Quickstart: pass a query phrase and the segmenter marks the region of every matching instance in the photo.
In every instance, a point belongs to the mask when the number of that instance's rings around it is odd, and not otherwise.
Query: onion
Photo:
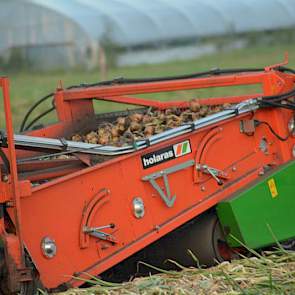
[[[198,100],[191,100],[189,106],[191,111],[194,112],[198,112],[200,110],[201,106]]]
[[[75,134],[70,138],[74,141],[82,141],[95,144],[99,143],[103,145],[112,144],[118,146],[130,145],[134,140],[147,138],[155,134],[159,134],[168,129],[174,128],[184,123],[195,121],[200,118],[213,114],[231,106],[231,104],[226,103],[222,105],[215,105],[211,106],[205,105],[201,105],[199,101],[195,99],[189,102],[189,108],[184,109],[176,108],[170,108],[163,110],[157,110],[149,111],[147,114],[135,113],[125,117],[118,117],[113,124],[108,122],[102,123],[98,126],[97,132],[92,131],[85,135]]]
[[[130,131],[132,132],[141,130],[142,128],[140,124],[136,122],[131,122],[130,127]]]

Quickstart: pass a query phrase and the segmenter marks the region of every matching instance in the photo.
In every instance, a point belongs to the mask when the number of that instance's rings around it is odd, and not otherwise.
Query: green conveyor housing
[[[240,192],[231,198],[223,201],[217,205],[217,213],[227,238],[228,243],[233,247],[241,246],[231,235],[249,247],[253,249],[261,248],[273,244],[277,241],[284,241],[295,237],[295,160],[268,175],[261,181],[253,185],[249,188]]]

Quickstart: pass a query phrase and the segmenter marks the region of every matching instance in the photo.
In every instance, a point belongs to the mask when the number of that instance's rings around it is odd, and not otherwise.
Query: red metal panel
[[[234,86],[238,85],[261,84],[267,75],[272,75],[272,73],[267,74],[262,72],[252,74],[241,74],[221,76],[206,78],[187,79],[161,82],[142,83],[127,85],[118,85],[94,87],[89,88],[68,90],[64,91],[64,99],[67,100],[101,97],[99,96],[106,97],[127,95],[147,93],[154,93],[174,91],[194,89],[202,88],[215,87]]]
[[[283,160],[275,138],[268,130],[258,130],[255,136],[250,137],[240,133],[239,120],[229,120],[220,126],[222,138],[209,148],[203,158],[204,163],[228,172],[230,177],[221,188],[212,178],[208,177],[200,184],[195,184],[193,179],[194,167],[190,167],[169,176],[172,193],[177,195],[175,206],[168,208],[154,189],[146,182],[140,181],[143,176],[184,162],[194,158],[199,146],[200,140],[210,131],[211,127],[198,132],[177,138],[140,152],[82,170],[33,189],[32,196],[22,200],[22,206],[26,221],[24,225],[25,241],[41,274],[42,281],[48,287],[55,287],[66,279],[61,279],[63,275],[71,275],[79,270],[95,274],[102,272],[205,210],[225,198],[257,177],[262,167],[268,164],[273,164],[274,155],[279,165]],[[91,226],[99,226],[113,223],[117,226],[111,232],[119,243],[114,244],[91,237],[89,241],[89,247],[81,249],[79,245],[80,226],[86,204],[103,188],[111,191],[108,201],[98,208],[97,212],[92,218]],[[191,141],[192,150],[190,154],[148,169],[142,167],[140,155],[187,139]],[[44,236],[50,236],[56,241],[58,249],[58,255],[50,261],[40,253],[40,242]],[[142,219],[135,219],[132,210],[132,199],[138,196],[143,199],[146,207],[146,216]],[[264,154],[259,148],[260,139],[263,135],[268,141],[275,143],[272,153]],[[273,112],[269,114],[260,111],[259,116],[265,119],[273,116]],[[38,208],[33,219],[29,217],[31,207]],[[80,284],[71,280],[72,285]],[[290,118],[289,111],[284,116]],[[287,128],[286,118],[283,127]]]

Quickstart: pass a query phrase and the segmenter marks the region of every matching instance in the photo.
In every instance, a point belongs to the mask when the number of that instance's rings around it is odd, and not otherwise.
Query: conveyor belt
[[[123,146],[121,147],[109,146],[72,141],[63,139],[57,139],[24,135],[14,135],[15,146],[20,149],[35,149],[71,152],[77,152],[89,154],[105,155],[112,156],[130,153],[164,141],[199,129],[207,126],[239,115],[243,113],[254,111],[258,108],[257,99],[251,99],[238,104],[234,107],[217,113],[195,121],[191,123],[185,124],[179,127],[168,130],[144,140],[135,141],[132,145]],[[0,140],[0,146],[6,146],[5,134]]]

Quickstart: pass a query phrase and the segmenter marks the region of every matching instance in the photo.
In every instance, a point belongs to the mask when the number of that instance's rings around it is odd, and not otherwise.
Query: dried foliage
[[[171,294],[226,295],[236,295],[245,294],[243,295],[295,294],[295,253],[287,251],[281,249],[274,252],[266,252],[262,255],[257,253],[257,257],[246,258],[230,262],[224,262],[216,266],[209,269],[193,268],[187,268],[179,266],[182,271],[169,271],[158,269],[160,274],[142,278],[138,278],[130,282],[120,284],[110,283],[101,280],[94,277],[90,276],[87,282],[96,286],[85,289],[73,289],[59,295],[79,295],[102,294],[110,295],[121,294],[133,294],[152,295],[161,294],[165,295]]]

